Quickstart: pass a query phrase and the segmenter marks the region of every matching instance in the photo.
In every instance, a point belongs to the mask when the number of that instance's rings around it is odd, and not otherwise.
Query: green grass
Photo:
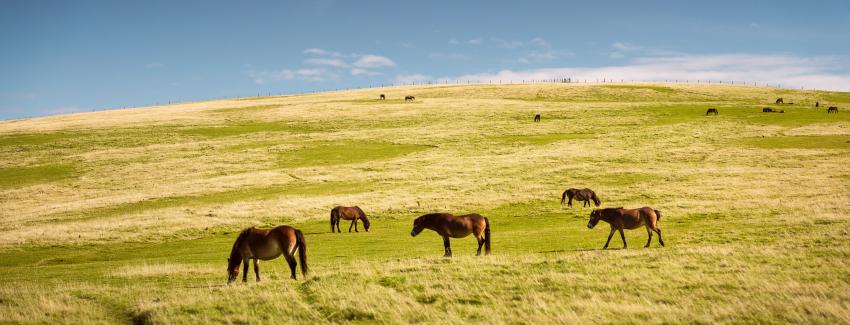
[[[747,145],[761,148],[776,149],[850,149],[850,135],[829,135],[827,136],[785,136],[741,139],[741,143]]]
[[[428,149],[428,146],[405,144],[399,144],[379,142],[348,141],[340,143],[317,144],[281,153],[279,161],[280,166],[286,168],[313,166],[327,166],[345,164],[352,164],[377,160],[389,159]]]
[[[69,123],[57,117],[0,124],[0,203],[0,273],[0,323],[322,323],[580,323],[849,323],[850,223],[846,210],[850,187],[847,125],[850,113],[829,114],[809,107],[816,99],[844,101],[849,94],[737,86],[654,84],[530,84],[520,85],[423,86],[296,96],[251,98],[236,107],[215,103],[195,116],[185,115],[177,122],[155,110],[134,110],[126,119],[87,114]],[[259,262],[263,281],[225,285],[225,262],[238,231],[249,226],[269,227],[286,223],[304,231],[311,274],[293,281],[283,259]],[[663,249],[654,237],[649,249],[642,248],[648,236],[644,229],[626,230],[627,250],[616,234],[608,250],[601,250],[610,231],[606,223],[587,229],[590,208],[560,206],[560,192],[569,187],[590,187],[600,195],[603,207],[651,207],[662,211]],[[444,259],[442,239],[430,230],[411,238],[412,219],[428,212],[481,213],[490,219],[493,255],[476,257],[473,238],[451,239],[454,258]],[[329,231],[328,212],[335,205],[361,205],[372,221],[371,231],[335,233]],[[765,102],[779,96],[799,103],[780,107],[786,114],[761,114]],[[416,106],[392,100],[406,94],[417,96]],[[721,115],[705,117],[707,107],[718,107]],[[375,98],[381,91],[393,99],[379,104]],[[542,123],[530,122],[535,113],[542,113]]]
[[[72,178],[79,175],[78,169],[76,165],[71,163],[53,164],[33,166],[19,167],[0,168],[0,188],[15,188],[19,187],[60,181]]]

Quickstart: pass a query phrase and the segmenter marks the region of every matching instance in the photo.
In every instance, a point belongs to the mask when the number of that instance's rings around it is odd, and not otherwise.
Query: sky
[[[102,1],[28,1],[0,0],[0,120],[108,109],[272,93],[295,93],[405,83],[458,81],[514,81],[568,77],[574,80],[704,80],[745,82],[798,88],[850,91],[850,2],[846,1],[487,1]]]

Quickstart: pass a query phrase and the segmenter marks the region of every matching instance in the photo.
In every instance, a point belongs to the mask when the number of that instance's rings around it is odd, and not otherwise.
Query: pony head
[[[416,236],[424,230],[425,216],[421,216],[414,220],[413,224],[413,228],[411,232],[411,236],[414,237]]]
[[[364,229],[368,232],[370,228],[370,222],[368,218],[364,215],[360,218],[362,218]]]
[[[227,283],[229,284],[235,281],[239,274],[239,268],[240,260],[232,257],[227,259],[228,263],[227,271],[228,275],[228,281]]]
[[[587,225],[588,229],[593,229],[598,223],[602,215],[602,210],[596,209],[590,213],[590,219],[588,224]]]
[[[598,207],[601,205],[601,201],[594,192],[592,195],[592,199],[595,205]]]

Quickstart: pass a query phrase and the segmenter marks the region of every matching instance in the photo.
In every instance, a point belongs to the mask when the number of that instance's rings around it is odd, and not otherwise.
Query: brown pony
[[[413,96],[408,96],[410,95],[404,97],[405,101],[414,101],[415,99],[415,97]]]
[[[482,245],[485,246],[485,254],[489,256],[491,249],[491,245],[490,226],[488,218],[482,216],[478,214],[472,214],[457,216],[446,213],[434,213],[421,216],[414,220],[411,236],[415,237],[425,229],[433,230],[443,237],[445,253],[444,257],[452,257],[449,238],[463,238],[471,234],[477,239],[478,247],[476,256],[480,256]]]
[[[380,94],[379,99],[381,100],[385,100],[386,98],[385,94]]]
[[[360,219],[363,223],[364,229],[368,232],[370,228],[370,222],[364,211],[357,206],[349,207],[337,206],[332,209],[330,214],[331,232],[334,233],[334,227],[335,225],[338,232],[341,232],[339,225],[341,219],[352,220],[351,224],[348,231],[350,232],[353,225],[355,232],[359,232],[357,228],[357,221]]]
[[[782,98],[777,98],[775,102],[775,104],[784,104],[784,99]]]
[[[661,230],[657,226],[657,222],[660,221],[661,215],[660,211],[652,209],[648,207],[643,207],[638,209],[609,208],[593,210],[590,215],[590,219],[587,225],[588,229],[593,229],[600,220],[604,221],[610,224],[611,229],[605,245],[602,249],[607,249],[611,239],[615,231],[619,231],[624,244],[623,248],[626,249],[627,247],[623,229],[635,229],[645,225],[648,233],[648,239],[644,248],[649,247],[652,236],[652,230],[658,234],[658,240],[662,247],[664,243],[661,236]]]
[[[536,114],[534,118],[534,122],[540,122],[541,120],[541,116],[540,114]]]
[[[581,207],[590,206],[590,200],[592,200],[597,207],[601,205],[601,201],[595,193],[595,192],[588,188],[581,189],[571,188],[563,192],[562,196],[561,205],[563,205],[567,199],[569,200],[567,203],[568,207],[572,208],[572,201],[574,197],[578,201],[584,201],[583,206]]]
[[[718,115],[718,110],[715,108],[709,108],[706,112],[706,116],[713,114],[714,116]]]
[[[838,107],[834,106],[829,106],[827,112],[829,114],[834,113],[838,113]]]
[[[297,263],[294,256],[297,249],[301,266],[302,275],[306,277],[308,269],[306,261],[306,244],[302,232],[297,229],[287,226],[280,226],[270,229],[247,228],[240,233],[234,243],[228,261],[228,284],[235,281],[239,273],[239,264],[243,264],[243,274],[242,281],[247,283],[247,276],[249,265],[249,260],[253,259],[256,281],[260,282],[258,260],[271,260],[283,255],[290,267],[292,279],[296,279],[296,269]]]

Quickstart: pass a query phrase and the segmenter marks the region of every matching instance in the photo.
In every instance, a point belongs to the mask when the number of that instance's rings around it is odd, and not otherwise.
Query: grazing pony
[[[818,108],[819,106],[819,101],[816,101],[815,107]]]
[[[540,114],[536,114],[534,118],[534,122],[540,122],[541,120],[541,116]]]
[[[380,94],[379,97],[380,100],[385,100],[386,98],[385,94]]]
[[[597,207],[601,205],[601,201],[595,193],[595,192],[588,188],[581,189],[571,188],[563,192],[562,196],[561,205],[563,205],[568,198],[567,206],[572,208],[572,201],[574,198],[578,201],[583,201],[583,207],[590,206],[590,199]]]
[[[775,102],[775,104],[784,104],[784,99],[782,98],[777,98]]]
[[[711,115],[718,115],[718,110],[715,108],[709,108],[706,112],[706,116]]]
[[[355,232],[360,232],[357,228],[357,221],[362,220],[364,228],[368,233],[370,226],[370,222],[364,211],[357,206],[349,207],[337,206],[332,209],[330,214],[331,232],[334,233],[334,225],[336,228],[337,232],[341,232],[339,225],[341,219],[350,220],[352,221],[348,231],[350,232],[353,225]]]
[[[233,245],[228,262],[228,284],[235,281],[239,273],[239,265],[243,264],[243,274],[242,281],[246,283],[249,265],[249,261],[253,259],[256,281],[260,282],[258,260],[271,260],[283,255],[290,267],[292,279],[296,279],[296,265],[295,254],[297,249],[301,266],[301,274],[305,277],[308,270],[306,258],[306,243],[300,230],[287,226],[280,226],[270,229],[260,229],[253,227],[243,230],[238,236]]]
[[[413,96],[408,96],[410,95],[406,96],[405,97],[405,101],[414,101],[415,99],[415,97]]]
[[[446,213],[433,213],[420,216],[414,220],[411,236],[415,237],[425,229],[433,230],[443,237],[444,247],[445,253],[444,257],[452,257],[449,238],[463,238],[473,234],[477,240],[478,246],[476,256],[480,256],[482,245],[485,246],[485,254],[489,256],[491,249],[491,240],[489,219],[478,214],[472,214],[457,216]]]
[[[623,229],[635,229],[645,225],[648,235],[648,239],[644,247],[645,248],[650,246],[653,231],[658,234],[658,240],[661,246],[665,246],[661,236],[661,230],[656,225],[660,221],[661,213],[657,210],[647,207],[643,207],[638,209],[609,208],[593,210],[590,215],[590,219],[587,225],[588,229],[593,229],[600,220],[604,221],[610,224],[611,229],[607,240],[603,249],[607,249],[611,239],[615,231],[619,231],[624,244],[623,248],[626,249],[627,247]]]
[[[838,107],[832,106],[830,106],[827,111],[828,114],[833,113],[838,113]]]

